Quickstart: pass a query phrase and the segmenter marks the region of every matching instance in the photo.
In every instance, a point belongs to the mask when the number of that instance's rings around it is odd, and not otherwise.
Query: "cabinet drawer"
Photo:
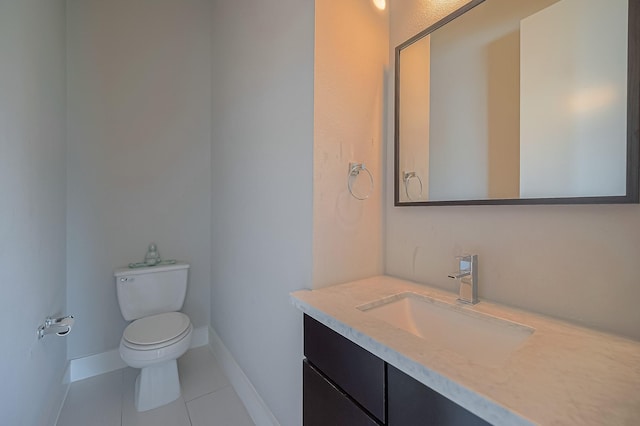
[[[379,424],[357,405],[343,392],[332,384],[319,372],[306,361],[303,361],[303,426],[378,426]]]
[[[388,365],[387,369],[388,379],[388,426],[423,426],[427,425],[448,426],[485,426],[490,424],[421,383],[392,366]]]
[[[305,314],[304,319],[304,354],[311,363],[359,404],[384,424],[386,421],[386,408],[385,400],[386,396],[385,365],[384,361]]]

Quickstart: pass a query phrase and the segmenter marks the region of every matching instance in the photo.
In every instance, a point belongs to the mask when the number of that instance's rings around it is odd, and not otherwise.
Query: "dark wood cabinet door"
[[[388,426],[423,426],[427,425],[448,426],[484,426],[490,424],[392,366],[388,364],[387,368],[388,384]]]
[[[342,391],[329,381],[317,370],[305,360],[303,364],[303,426],[379,426],[379,424],[357,405]]]
[[[313,365],[354,400],[382,423],[386,423],[386,413],[385,362],[379,358],[309,316],[304,315],[304,354]]]

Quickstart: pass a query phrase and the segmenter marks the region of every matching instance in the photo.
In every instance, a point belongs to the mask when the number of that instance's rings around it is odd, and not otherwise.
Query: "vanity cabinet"
[[[480,426],[488,423],[372,354],[309,316],[304,315],[304,354],[306,358],[303,362],[303,426],[361,426],[377,425],[400,426],[436,425],[441,426]]]
[[[312,318],[304,315],[304,354],[309,365],[314,368],[310,370],[308,365],[304,366],[303,384],[304,388],[303,401],[303,414],[305,426],[320,424],[327,425],[348,425],[355,424],[347,421],[340,423],[316,423],[310,410],[317,405],[327,412],[333,408],[327,404],[327,400],[319,396],[318,386],[312,379],[311,370],[316,372],[324,377],[328,383],[349,398],[353,405],[377,422],[371,424],[386,424],[386,390],[385,385],[386,379],[385,362]]]
[[[388,393],[388,426],[450,425],[483,426],[490,424],[411,377],[397,369],[391,365],[387,365]]]
[[[303,425],[308,426],[378,426],[382,423],[377,422],[373,417],[364,410],[348,395],[336,385],[330,381],[319,371],[305,360],[303,364],[303,380],[304,384],[303,407]]]

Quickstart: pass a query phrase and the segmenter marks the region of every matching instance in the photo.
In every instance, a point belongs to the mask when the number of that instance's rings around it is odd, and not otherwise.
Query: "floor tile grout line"
[[[222,387],[217,389],[210,392],[208,392],[200,396],[196,397],[193,398],[188,401],[185,400],[185,403],[188,403],[204,397],[220,391],[233,386],[229,383]]]
[[[191,413],[189,412],[189,408],[186,401],[185,402],[183,398],[183,400],[185,405],[185,409],[187,413],[187,415],[189,422],[190,426],[193,426],[193,422],[191,418]]]

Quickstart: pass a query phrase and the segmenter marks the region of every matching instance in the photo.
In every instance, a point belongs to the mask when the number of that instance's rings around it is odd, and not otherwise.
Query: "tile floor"
[[[142,413],[137,412],[134,405],[134,383],[139,370],[130,368],[120,370],[72,383],[66,401],[56,426],[250,426],[254,425],[242,403],[210,352],[207,346],[190,350],[178,360],[178,365],[182,389],[182,394],[179,399],[165,406]]]

